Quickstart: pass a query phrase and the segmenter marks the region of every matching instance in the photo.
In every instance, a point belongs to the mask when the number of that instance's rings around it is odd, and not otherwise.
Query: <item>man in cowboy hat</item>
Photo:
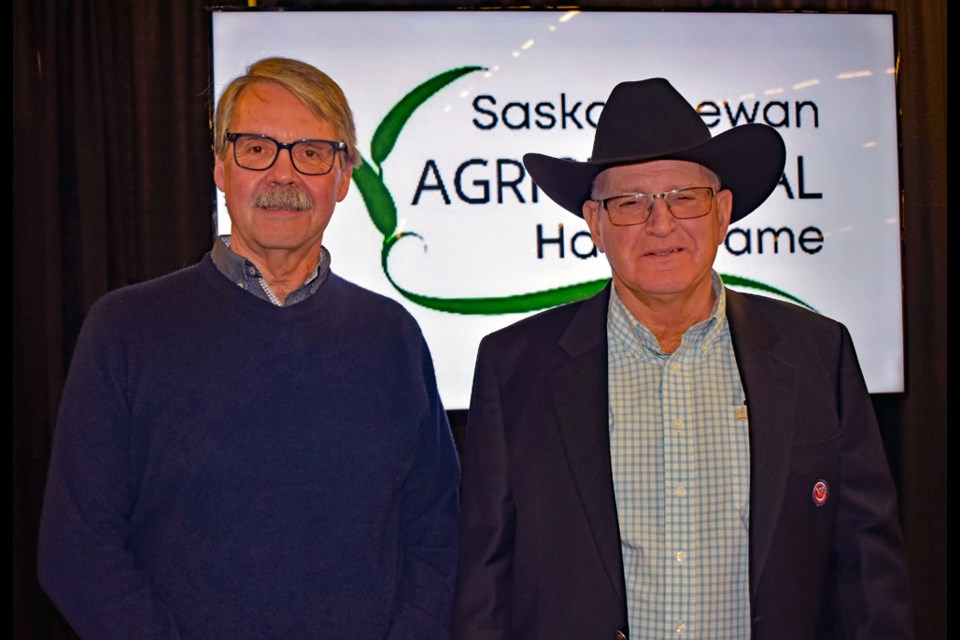
[[[593,298],[542,313],[486,337],[479,350],[463,463],[460,568],[454,618],[455,635],[461,638],[755,638],[910,637],[910,614],[895,497],[873,411],[847,329],[835,322],[781,301],[728,291],[711,267],[729,224],[754,211],[778,185],[786,153],[778,132],[763,125],[745,125],[712,137],[696,112],[666,80],[655,79],[616,86],[599,120],[591,161],[577,162],[528,153],[523,162],[540,188],[565,209],[586,220],[597,248],[607,255],[613,283]]]

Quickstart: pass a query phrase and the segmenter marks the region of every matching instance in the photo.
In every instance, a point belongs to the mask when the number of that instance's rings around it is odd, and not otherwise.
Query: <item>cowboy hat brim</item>
[[[773,191],[781,180],[786,154],[784,143],[778,132],[770,126],[759,124],[749,124],[735,127],[690,148],[616,158],[604,158],[602,162],[581,162],[533,153],[523,155],[524,165],[539,188],[563,208],[582,218],[582,204],[591,198],[591,189],[596,176],[604,170],[614,166],[660,160],[684,160],[703,165],[718,175],[723,189],[728,189],[734,194],[731,222],[738,221],[759,207]]]

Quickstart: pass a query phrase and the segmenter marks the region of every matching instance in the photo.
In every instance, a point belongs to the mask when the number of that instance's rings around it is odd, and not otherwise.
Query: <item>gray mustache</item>
[[[309,194],[304,192],[293,186],[277,186],[259,189],[250,199],[250,206],[254,208],[292,210],[300,211],[312,208],[313,202]]]

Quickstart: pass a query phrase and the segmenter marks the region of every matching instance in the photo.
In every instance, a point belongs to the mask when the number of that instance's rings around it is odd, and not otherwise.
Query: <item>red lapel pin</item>
[[[829,492],[827,483],[821,479],[816,482],[813,488],[811,496],[815,506],[820,507],[824,505],[828,498]]]

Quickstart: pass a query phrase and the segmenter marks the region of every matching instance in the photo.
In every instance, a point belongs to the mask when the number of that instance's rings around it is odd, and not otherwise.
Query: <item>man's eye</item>
[[[314,160],[324,158],[329,154],[329,150],[320,144],[314,144],[302,144],[298,147],[298,151],[301,157],[305,159]]]

